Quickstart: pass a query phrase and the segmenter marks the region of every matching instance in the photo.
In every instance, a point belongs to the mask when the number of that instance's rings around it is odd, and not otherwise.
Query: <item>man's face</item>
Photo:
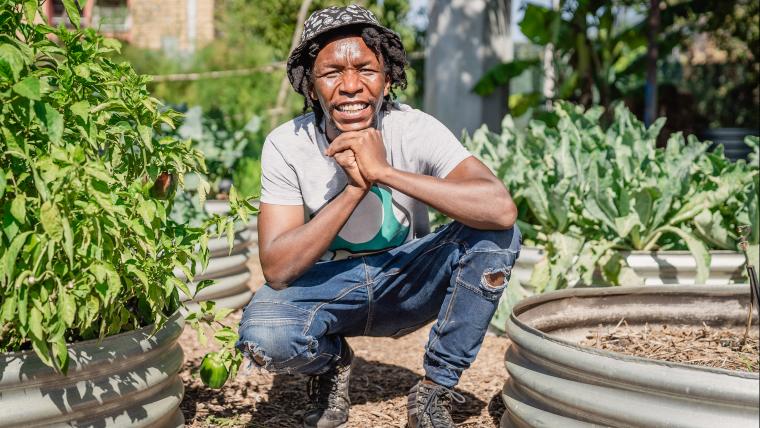
[[[333,138],[342,132],[362,130],[373,126],[377,115],[390,88],[390,83],[386,77],[382,58],[376,55],[359,36],[343,36],[333,40],[320,50],[314,62],[314,81],[310,94],[313,99],[317,99],[325,113],[329,137]]]

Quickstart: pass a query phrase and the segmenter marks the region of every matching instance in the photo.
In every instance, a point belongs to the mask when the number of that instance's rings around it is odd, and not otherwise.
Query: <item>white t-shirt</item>
[[[314,113],[308,113],[279,126],[268,135],[262,151],[262,180],[261,203],[284,205],[303,205],[307,221],[343,190],[347,183],[346,175],[334,159],[323,154],[329,144],[324,134],[316,129]],[[429,233],[427,205],[387,186],[377,185],[362,200],[323,256],[321,260],[335,260],[387,250]],[[390,110],[381,114],[379,124],[386,150],[388,163],[396,169],[408,172],[444,178],[462,161],[471,155],[451,132],[432,116],[403,104],[394,104]]]

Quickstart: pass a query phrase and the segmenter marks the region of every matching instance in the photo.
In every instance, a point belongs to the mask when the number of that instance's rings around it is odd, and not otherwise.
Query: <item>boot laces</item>
[[[347,403],[342,391],[343,385],[348,380],[342,378],[347,377],[349,367],[337,367],[323,374],[310,377],[307,384],[307,395],[310,401],[316,406],[323,409],[343,410]]]
[[[439,424],[444,424],[449,425],[451,421],[450,415],[452,399],[461,404],[465,402],[465,398],[460,394],[443,386],[437,385],[429,394],[421,415],[428,415],[433,428]],[[424,418],[420,417],[417,424],[417,428],[423,428],[422,422]]]

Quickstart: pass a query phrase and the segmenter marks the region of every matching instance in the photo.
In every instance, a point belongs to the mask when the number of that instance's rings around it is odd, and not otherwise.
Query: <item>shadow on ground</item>
[[[215,414],[219,425],[239,426],[234,421],[244,419],[249,421],[244,425],[251,427],[277,427],[288,428],[301,426],[301,418],[308,404],[306,392],[307,376],[297,375],[274,375],[269,391],[258,391],[258,385],[244,380],[247,373],[241,372],[238,376],[238,382],[244,383],[246,387],[252,389],[246,393],[250,395],[267,393],[264,401],[245,400],[245,404],[224,405],[224,396],[216,391],[208,389],[196,383],[187,386],[182,408],[186,420],[190,421],[195,418],[196,403],[205,400],[213,400],[224,408],[223,412]],[[388,401],[406,396],[407,392],[419,379],[417,374],[404,367],[365,360],[356,356],[350,386],[350,395],[353,405]],[[480,414],[484,406],[488,405],[488,411],[494,421],[494,425],[498,426],[498,419],[503,411],[503,405],[498,394],[488,404],[469,393],[459,390],[466,399],[465,404],[457,407],[453,415],[455,422],[459,423],[474,415]],[[361,415],[351,415],[349,426],[371,426],[368,420],[366,425],[362,423]],[[392,426],[403,426],[404,421],[393,421]]]

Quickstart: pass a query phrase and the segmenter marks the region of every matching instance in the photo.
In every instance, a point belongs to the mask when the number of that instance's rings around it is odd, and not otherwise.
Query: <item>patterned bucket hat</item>
[[[317,37],[339,28],[359,24],[372,26],[398,40],[398,45],[402,44],[398,34],[380,24],[372,12],[360,6],[353,4],[346,7],[330,7],[313,12],[305,22],[300,44],[291,52],[287,62],[287,72],[290,83],[296,91],[302,95],[307,96],[301,92],[301,88],[295,86],[293,73],[294,69],[302,68],[300,60],[302,55],[307,54],[307,46]]]

